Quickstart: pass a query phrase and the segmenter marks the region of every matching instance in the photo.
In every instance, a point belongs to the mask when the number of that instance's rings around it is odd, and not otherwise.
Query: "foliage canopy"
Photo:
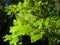
[[[15,5],[10,5],[5,7],[5,12],[7,12],[7,15],[13,16],[11,15],[15,14],[16,19],[13,20],[13,24],[15,25],[10,27],[10,31],[8,31],[12,34],[8,35],[8,34],[3,37],[5,38],[4,41],[5,41],[9,40],[10,42],[9,41],[10,45],[14,44],[13,45],[19,45],[23,43],[24,42],[20,42],[17,44],[18,40],[19,42],[19,37],[21,40],[20,41],[22,40],[22,36],[25,35],[29,35],[31,37],[31,41],[32,43],[35,42],[43,37],[44,34],[45,36],[49,37],[49,39],[53,38],[52,39],[54,38],[54,41],[57,37],[57,41],[58,39],[58,37],[55,36],[57,35],[60,35],[60,27],[59,29],[60,25],[60,19],[59,14],[58,16],[56,10],[52,10],[53,7],[50,3],[49,5],[49,1],[45,0],[46,1],[40,0],[31,0],[33,1],[29,0],[24,0],[24,2],[19,2],[17,5],[13,4]],[[52,34],[56,34],[52,36],[51,37]],[[52,43],[53,42],[49,43],[52,44]]]

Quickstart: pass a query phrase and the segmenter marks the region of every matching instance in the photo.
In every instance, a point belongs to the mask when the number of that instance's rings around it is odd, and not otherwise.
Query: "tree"
[[[8,34],[3,37],[5,38],[4,41],[10,40],[9,41],[11,42],[8,42],[12,45],[12,44],[15,45],[19,45],[23,43],[22,40],[22,36],[27,35],[29,35],[31,38],[31,43],[33,43],[39,40],[40,39],[42,39],[43,35],[44,35],[49,38],[49,45],[53,45],[51,44],[56,45],[58,45],[59,39],[60,41],[59,35],[60,37],[60,27],[59,29],[60,25],[60,17],[57,13],[57,9],[53,9],[55,8],[55,2],[52,0],[53,1],[47,0],[31,0],[33,1],[29,0],[24,0],[22,3],[21,1],[17,4],[12,4],[14,3],[10,4],[12,5],[6,6],[4,11],[8,13],[6,14],[10,16],[9,18],[11,18],[13,14],[14,16],[15,14],[16,19],[13,20],[13,22],[14,26],[11,26],[10,29],[9,33],[11,33],[9,36]],[[19,39],[20,37],[20,41]]]

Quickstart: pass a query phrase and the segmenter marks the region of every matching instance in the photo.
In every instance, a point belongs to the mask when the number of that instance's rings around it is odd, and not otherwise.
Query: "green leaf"
[[[43,19],[38,20],[34,23],[34,26],[38,27],[39,30],[42,27],[42,24],[43,24]],[[39,27],[38,26],[39,26]]]
[[[4,41],[11,40],[12,39],[12,35],[5,35],[4,38],[5,38]]]
[[[57,20],[55,25],[57,29],[59,26],[60,28],[60,19],[58,20]]]
[[[8,11],[7,15],[11,15],[11,11]]]
[[[49,16],[48,18],[46,18],[45,22],[44,20],[44,24],[47,28],[48,27],[50,20]]]
[[[18,18],[17,20],[14,20],[13,23],[15,26],[20,25],[22,25],[22,20],[21,22]]]
[[[37,41],[38,40],[42,38],[44,33],[42,32],[39,33],[41,34],[32,35],[31,37],[31,41],[32,43]]]
[[[29,0],[24,0],[23,7],[27,7],[29,3]]]
[[[17,45],[18,39],[18,37],[16,37],[12,39],[9,43],[12,45],[13,43],[13,45]]]

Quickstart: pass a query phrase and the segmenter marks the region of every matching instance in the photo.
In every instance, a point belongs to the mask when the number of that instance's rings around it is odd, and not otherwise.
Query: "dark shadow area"
[[[5,12],[0,10],[0,45],[7,45],[7,41],[6,44],[3,40],[3,36],[6,36],[4,35],[9,34],[9,27],[13,25],[13,19],[15,19],[15,16],[12,16],[11,18],[7,18],[10,17],[6,15],[6,13],[3,13]]]

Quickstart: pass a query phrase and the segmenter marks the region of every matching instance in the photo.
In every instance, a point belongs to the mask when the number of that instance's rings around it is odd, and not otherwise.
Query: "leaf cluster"
[[[51,10],[52,8],[52,6],[47,4],[49,4],[49,1],[45,1],[45,2],[42,0],[31,0],[33,1],[29,0],[24,0],[23,4],[22,2],[20,2],[16,5],[10,5],[6,7],[5,8],[5,12],[7,12],[7,15],[11,15],[11,17],[14,13],[16,18],[16,19],[13,20],[13,24],[15,25],[10,27],[10,31],[8,31],[12,34],[10,35],[8,35],[8,34],[3,37],[5,38],[4,41],[5,41],[9,40],[10,42],[9,41],[10,45],[14,44],[12,45],[16,45],[19,45],[23,43],[22,41],[22,36],[25,35],[29,35],[31,37],[31,41],[32,43],[35,42],[43,37],[43,35],[50,37],[49,38],[50,40],[52,36],[52,39],[54,36],[55,39],[59,37],[55,37],[55,35],[51,36],[53,33],[57,35],[60,35],[60,27],[59,29],[60,25],[60,19],[58,18],[60,18],[57,14],[55,10]],[[20,40],[22,42],[20,42],[17,44],[17,43],[19,40],[19,37],[21,40]],[[48,14],[47,15],[47,13],[48,13]],[[52,43],[51,42],[51,44],[52,44]]]

